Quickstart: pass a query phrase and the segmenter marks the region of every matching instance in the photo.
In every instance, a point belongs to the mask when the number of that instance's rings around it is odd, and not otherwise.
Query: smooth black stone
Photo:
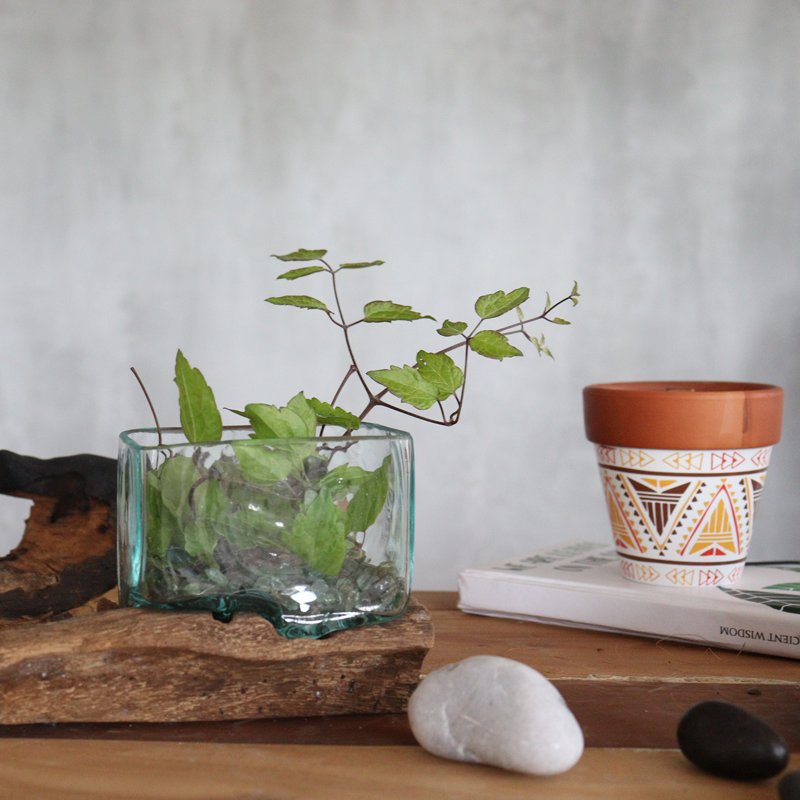
[[[789,749],[784,739],[763,721],[738,706],[718,701],[706,701],[695,705],[686,712],[678,726],[677,735],[679,747],[688,760],[704,771],[718,776],[739,780],[761,780],[777,775],[786,767],[789,757]]]
[[[793,771],[783,776],[778,785],[778,791],[780,800],[800,800],[800,771]]]

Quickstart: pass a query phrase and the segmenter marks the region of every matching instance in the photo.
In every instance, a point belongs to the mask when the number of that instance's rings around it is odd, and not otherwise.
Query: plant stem
[[[356,372],[356,367],[351,363],[348,368],[347,372],[342,380],[333,397],[331,401],[331,405],[334,406],[345,386],[350,377]]]
[[[130,368],[140,387],[144,395],[154,420],[157,432],[158,440],[158,446],[162,446],[163,444],[162,430],[153,404],[145,386],[136,369],[132,366]]]
[[[464,351],[463,372],[463,379],[459,396],[456,400],[457,404],[457,407],[452,418],[453,422],[452,424],[456,424],[459,421],[463,406],[464,401],[468,370],[469,349],[467,346]]]
[[[405,409],[383,399],[389,392],[387,387],[376,393],[371,390],[357,362],[348,330],[366,320],[362,318],[349,324],[345,320],[339,295],[335,270],[323,259],[319,259],[331,276],[334,297],[340,321],[336,321],[331,313],[329,318],[342,329],[351,363],[330,404],[334,405],[350,377],[356,374],[368,398],[367,404],[359,415],[359,420],[363,421],[372,409],[379,406],[393,410],[412,418],[438,425],[449,426],[457,424],[462,412],[465,395],[469,358],[469,343],[485,320],[479,319],[469,334],[461,334],[463,340],[439,350],[436,354],[445,354],[464,347],[463,378],[458,396],[453,395],[456,403],[456,410],[447,417],[442,401],[436,401],[441,415],[441,420]],[[538,315],[495,329],[496,333],[507,335],[525,333],[525,325],[541,320],[552,322],[547,316],[573,296],[569,295],[554,304],[548,306]]]
[[[330,405],[335,407],[335,404],[344,387],[349,379],[357,370],[351,362],[345,375],[335,393],[331,401]],[[325,425],[321,425],[320,430],[320,436],[323,435],[326,427]]]
[[[373,408],[378,406],[386,408],[416,419],[438,425],[448,427],[453,425],[454,423],[446,419],[440,420],[422,415],[387,402],[382,400],[377,397],[373,397],[367,406],[358,417],[363,420],[367,413]]]
[[[465,346],[464,369],[464,377],[459,398],[457,400],[457,409],[446,424],[455,425],[459,420],[464,399],[466,384],[469,347],[469,339],[477,330],[482,321],[480,320],[469,335],[462,334],[463,340],[437,351],[437,354],[444,354],[452,352]],[[376,394],[372,394],[367,390],[371,400],[370,404],[364,410],[360,416],[361,420],[375,405],[381,405],[412,417],[438,424],[442,424],[441,422],[384,402],[382,398],[390,391],[385,388]],[[546,315],[571,298],[565,297],[540,314],[496,329],[498,333],[507,334],[524,333],[524,325],[544,319],[548,321]]]
[[[349,334],[349,327],[345,320],[339,295],[336,276],[336,272],[325,260],[321,259],[320,260],[328,270],[331,276],[334,297],[346,345],[351,362],[351,366],[358,378],[368,396],[371,398],[372,394],[366,380],[360,370],[357,363]]]

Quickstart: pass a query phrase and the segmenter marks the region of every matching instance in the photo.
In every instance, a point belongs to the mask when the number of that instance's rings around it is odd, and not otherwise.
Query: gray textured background
[[[266,307],[263,297],[302,288],[273,281],[279,266],[267,256],[299,247],[328,247],[339,260],[386,259],[387,267],[353,274],[346,291],[350,309],[373,297],[405,302],[442,319],[463,317],[478,294],[528,284],[540,303],[545,290],[560,296],[578,279],[583,295],[570,327],[546,329],[556,361],[529,356],[500,364],[472,359],[471,394],[460,426],[449,430],[393,419],[414,434],[417,448],[417,587],[453,588],[458,570],[576,536],[604,540],[607,523],[591,447],[583,440],[580,389],[590,382],[650,378],[712,378],[775,382],[787,390],[787,416],[755,530],[754,557],[797,557],[800,463],[798,338],[800,334],[800,5],[789,0],[541,0],[537,2],[346,0],[190,0],[0,0],[0,447],[44,457],[83,451],[114,455],[119,430],[149,423],[149,413],[127,367],[138,366],[166,423],[177,419],[172,367],[178,345],[207,375],[223,405],[284,401],[299,389],[329,397],[345,365],[343,349],[323,314]],[[366,369],[402,362],[438,340],[430,323],[396,324],[361,342]],[[4,499],[0,511],[9,520],[21,502]],[[314,276],[302,291],[324,292]],[[5,521],[7,546],[18,526]]]

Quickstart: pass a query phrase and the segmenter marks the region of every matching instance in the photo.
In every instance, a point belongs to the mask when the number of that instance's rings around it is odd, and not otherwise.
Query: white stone
[[[582,732],[574,716],[553,684],[537,671],[517,661],[495,656],[474,656],[429,673],[411,696],[408,711],[412,732],[422,747],[437,756],[462,761],[488,764],[515,771],[539,775],[559,774],[573,767],[581,757],[584,745]]]

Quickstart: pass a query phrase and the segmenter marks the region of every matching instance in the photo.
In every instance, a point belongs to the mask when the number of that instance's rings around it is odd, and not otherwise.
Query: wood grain
[[[239,614],[228,624],[215,621],[210,614],[163,612],[140,609],[118,609],[47,623],[0,628],[0,724],[71,722],[156,722],[365,713],[388,713],[404,711],[409,694],[418,683],[422,661],[433,641],[431,618],[421,604],[413,602],[406,615],[393,622],[340,632],[319,640],[288,640],[276,634],[272,626],[256,614]]]
[[[665,645],[655,640],[465,615],[454,610],[455,594],[422,592],[420,598],[430,609],[438,637],[423,666],[424,671],[483,651],[520,658],[554,679],[582,726],[589,748],[573,771],[551,778],[538,778],[436,759],[414,745],[405,714],[359,715],[164,724],[124,723],[0,726],[0,797],[70,800],[125,800],[135,798],[203,800],[286,800],[299,797],[416,800],[424,798],[552,798],[556,800],[671,800],[677,797],[693,800],[775,800],[777,779],[753,784],[716,779],[694,769],[675,748],[675,727],[684,710],[699,699],[722,698],[750,708],[775,726],[791,743],[794,754],[789,769],[799,769],[800,714],[798,668],[795,661],[681,645]]]
[[[745,655],[687,645],[660,643],[654,640],[467,615],[454,610],[455,594],[422,592],[419,597],[430,611],[436,633],[436,642],[422,665],[423,672],[479,652],[509,655],[524,661],[551,678],[577,716],[589,746],[674,748],[677,719],[692,705],[706,699],[723,699],[744,707],[766,720],[784,735],[794,750],[800,750],[800,675],[796,661],[765,656]],[[205,721],[170,724],[131,724],[127,723],[0,726],[0,737],[110,738],[136,740],[325,744],[333,741],[343,745],[408,745],[414,742],[404,714],[371,715],[357,714],[343,717],[308,717],[293,719],[252,719],[246,722]]]
[[[791,659],[633,636],[629,636],[463,613],[455,608],[456,593],[442,593],[437,601],[440,605],[436,617],[436,635],[448,642],[447,648],[434,649],[424,664],[427,671],[448,662],[479,653],[505,656],[529,664],[553,679],[601,679],[650,680],[656,675],[661,682],[713,682],[726,683],[761,681],[794,682],[800,681],[800,661]]]
[[[357,752],[342,746],[234,745],[90,741],[0,740],[0,796],[44,800],[237,800],[285,800],[301,798],[320,800],[374,800],[378,797],[429,800],[436,797],[475,800],[544,797],[554,800],[669,800],[707,800],[718,797],[728,800],[758,800],[776,797],[775,780],[743,784],[702,775],[675,751],[588,750],[575,768],[562,775],[544,778],[506,772],[490,767],[440,760],[416,747],[362,747]],[[794,757],[790,768],[800,768],[800,758]]]

